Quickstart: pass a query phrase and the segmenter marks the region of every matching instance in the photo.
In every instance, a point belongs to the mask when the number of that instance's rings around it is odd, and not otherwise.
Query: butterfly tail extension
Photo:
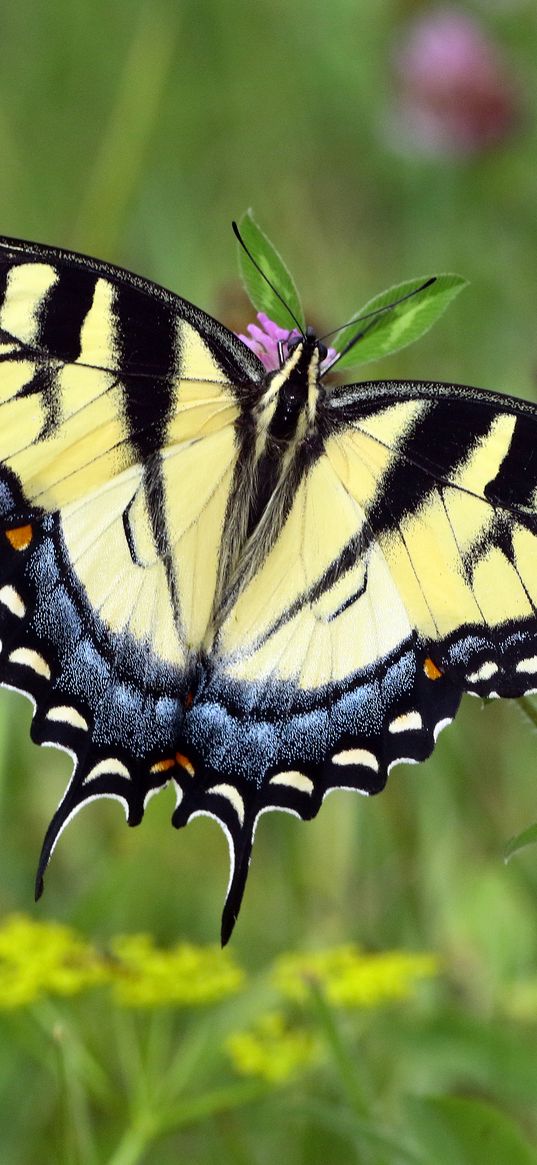
[[[234,838],[230,833],[229,837],[230,859],[230,877],[221,919],[221,947],[227,945],[235,926],[243,899],[250,864],[256,821],[255,817],[249,816],[245,821],[238,836]]]
[[[182,759],[181,778],[176,782],[178,801],[171,820],[174,828],[182,828],[197,816],[206,816],[217,821],[225,835],[229,846],[230,866],[230,876],[222,918],[221,931],[222,946],[226,945],[230,938],[240,910],[246,884],[257,818],[259,811],[259,797],[246,782],[236,782],[205,779],[194,781],[185,776],[187,759]]]
[[[48,865],[61,834],[80,809],[97,798],[109,798],[117,800],[123,804],[129,826],[139,824],[143,815],[143,806],[132,802],[130,777],[119,771],[106,773],[105,768],[100,775],[79,779],[76,771],[55,813],[46,832],[39,859],[35,883],[35,897],[36,901],[41,897],[44,887],[44,878]],[[92,771],[99,769],[97,764]]]

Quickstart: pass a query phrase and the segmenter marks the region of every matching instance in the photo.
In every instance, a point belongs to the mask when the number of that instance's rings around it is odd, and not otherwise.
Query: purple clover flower
[[[416,19],[401,39],[396,52],[395,63],[398,86],[398,128],[414,146],[422,151],[437,155],[466,156],[478,153],[497,144],[509,136],[520,117],[520,105],[516,85],[499,49],[479,21],[453,4],[433,9]]]
[[[239,334],[238,338],[256,354],[268,371],[274,371],[280,368],[279,343],[283,348],[283,356],[288,356],[288,344],[301,337],[298,329],[286,329],[281,327],[273,321],[263,312],[258,312],[257,317],[259,324],[247,324],[248,335]],[[335,358],[337,351],[333,348],[328,348],[326,357],[321,364],[321,372],[325,371]]]

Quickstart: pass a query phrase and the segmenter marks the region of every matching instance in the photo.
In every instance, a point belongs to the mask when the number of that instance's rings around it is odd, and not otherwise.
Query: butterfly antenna
[[[371,321],[367,326],[356,333],[336,356],[330,365],[325,370],[325,374],[330,371],[347,352],[374,327],[379,317],[392,310],[406,300],[420,293],[436,282],[436,277],[431,277],[419,287],[409,292],[392,302],[356,318],[326,334],[320,338],[322,341],[356,323],[370,319]]]
[[[232,228],[236,238],[253,265],[284,307],[294,322],[302,337],[306,338],[302,327],[291,309],[275,286],[263,270],[252,254],[241,235],[236,221],[232,221]]]

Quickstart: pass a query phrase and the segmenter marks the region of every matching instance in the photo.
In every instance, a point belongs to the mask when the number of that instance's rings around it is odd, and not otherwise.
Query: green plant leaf
[[[537,728],[537,707],[530,697],[524,696],[519,698],[516,702],[517,705],[527,720],[532,724],[534,728]]]
[[[408,1098],[406,1108],[412,1130],[423,1156],[424,1163],[438,1165],[483,1165],[488,1162],[498,1165],[536,1165],[536,1151],[523,1136],[511,1118],[493,1106],[480,1100],[454,1097]]]
[[[251,261],[242,247],[238,243],[238,254],[240,275],[246,291],[256,311],[263,311],[270,319],[283,328],[295,329],[298,324],[305,331],[305,319],[298,291],[291,275],[283,260],[271,242],[255,221],[250,210],[243,215],[240,224],[240,232],[245,243],[264,274],[277,290],[284,303],[278,297]]]
[[[391,1053],[394,1058],[405,1061],[408,1078],[437,1080],[462,1079],[475,1095],[499,1097],[505,1105],[534,1108],[537,1073],[537,1047],[531,1023],[514,1025],[506,1019],[493,1023],[480,1016],[459,1010],[457,1004],[454,1008],[435,1010],[426,1018],[417,1019],[415,1011],[410,1010],[390,1028],[392,1038]],[[506,992],[511,992],[511,977],[504,981]]]
[[[422,337],[434,324],[452,301],[467,284],[467,280],[455,274],[440,275],[413,279],[389,288],[369,301],[354,318],[355,322],[343,329],[332,342],[338,352],[342,352],[361,329],[359,319],[385,308],[380,314],[363,321],[364,336],[337,362],[338,371],[392,354]],[[413,292],[417,292],[391,308],[387,306]],[[435,279],[430,285],[423,287],[429,279]]]
[[[510,839],[506,844],[504,852],[504,862],[509,862],[513,856],[523,849],[537,843],[537,824],[533,824]]]

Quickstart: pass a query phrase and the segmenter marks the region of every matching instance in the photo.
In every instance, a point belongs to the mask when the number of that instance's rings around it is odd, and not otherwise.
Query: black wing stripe
[[[43,440],[56,433],[62,421],[61,393],[58,386],[57,369],[53,366],[42,365],[37,367],[30,381],[19,391],[18,396],[23,397],[34,395],[40,395],[42,399],[42,405],[44,418],[43,425],[38,440]]]
[[[172,380],[177,371],[177,321],[164,303],[150,297],[140,296],[139,292],[127,286],[122,286],[115,289],[113,310],[115,318],[117,353],[117,365],[128,379],[129,372],[156,373],[158,378],[167,377]],[[173,394],[172,385],[158,385],[156,400],[152,398],[152,408],[159,413],[164,412]],[[140,403],[135,396],[133,407]]]
[[[4,303],[7,291],[10,268],[8,264],[4,266],[0,264],[0,310]],[[0,342],[11,342],[13,338],[5,330],[0,328]]]
[[[493,418],[489,410],[477,407],[471,402],[457,402],[458,429],[454,434],[452,411],[448,400],[431,405],[417,420],[400,447],[395,450],[396,456],[382,481],[369,516],[369,521],[375,538],[385,530],[394,529],[407,515],[416,511],[430,491],[432,482],[438,478],[439,469],[446,480],[452,476],[471,451],[489,432]],[[434,460],[428,464],[427,450],[434,450]],[[460,426],[464,429],[465,441],[460,442]]]
[[[92,304],[95,291],[96,277],[91,273],[85,273],[71,269],[63,269],[55,283],[50,287],[43,300],[38,313],[39,324],[37,342],[50,356],[65,363],[74,362],[81,355],[81,334],[83,325]]]
[[[177,582],[173,570],[172,544],[166,519],[167,508],[160,450],[166,442],[166,433],[176,405],[176,383],[180,376],[177,323],[165,303],[149,297],[144,298],[132,288],[123,286],[116,291],[114,305],[117,339],[117,365],[122,371],[124,410],[132,447],[145,465],[143,485],[156,548],[166,570],[170,597],[177,621],[180,608]],[[154,381],[140,381],[128,373],[130,362],[137,369],[149,372],[154,369],[160,373]]]
[[[496,475],[486,487],[484,496],[493,504],[506,505],[516,510],[528,506],[535,512],[534,495],[537,482],[537,428],[534,417],[521,415],[517,418],[510,444]]]

